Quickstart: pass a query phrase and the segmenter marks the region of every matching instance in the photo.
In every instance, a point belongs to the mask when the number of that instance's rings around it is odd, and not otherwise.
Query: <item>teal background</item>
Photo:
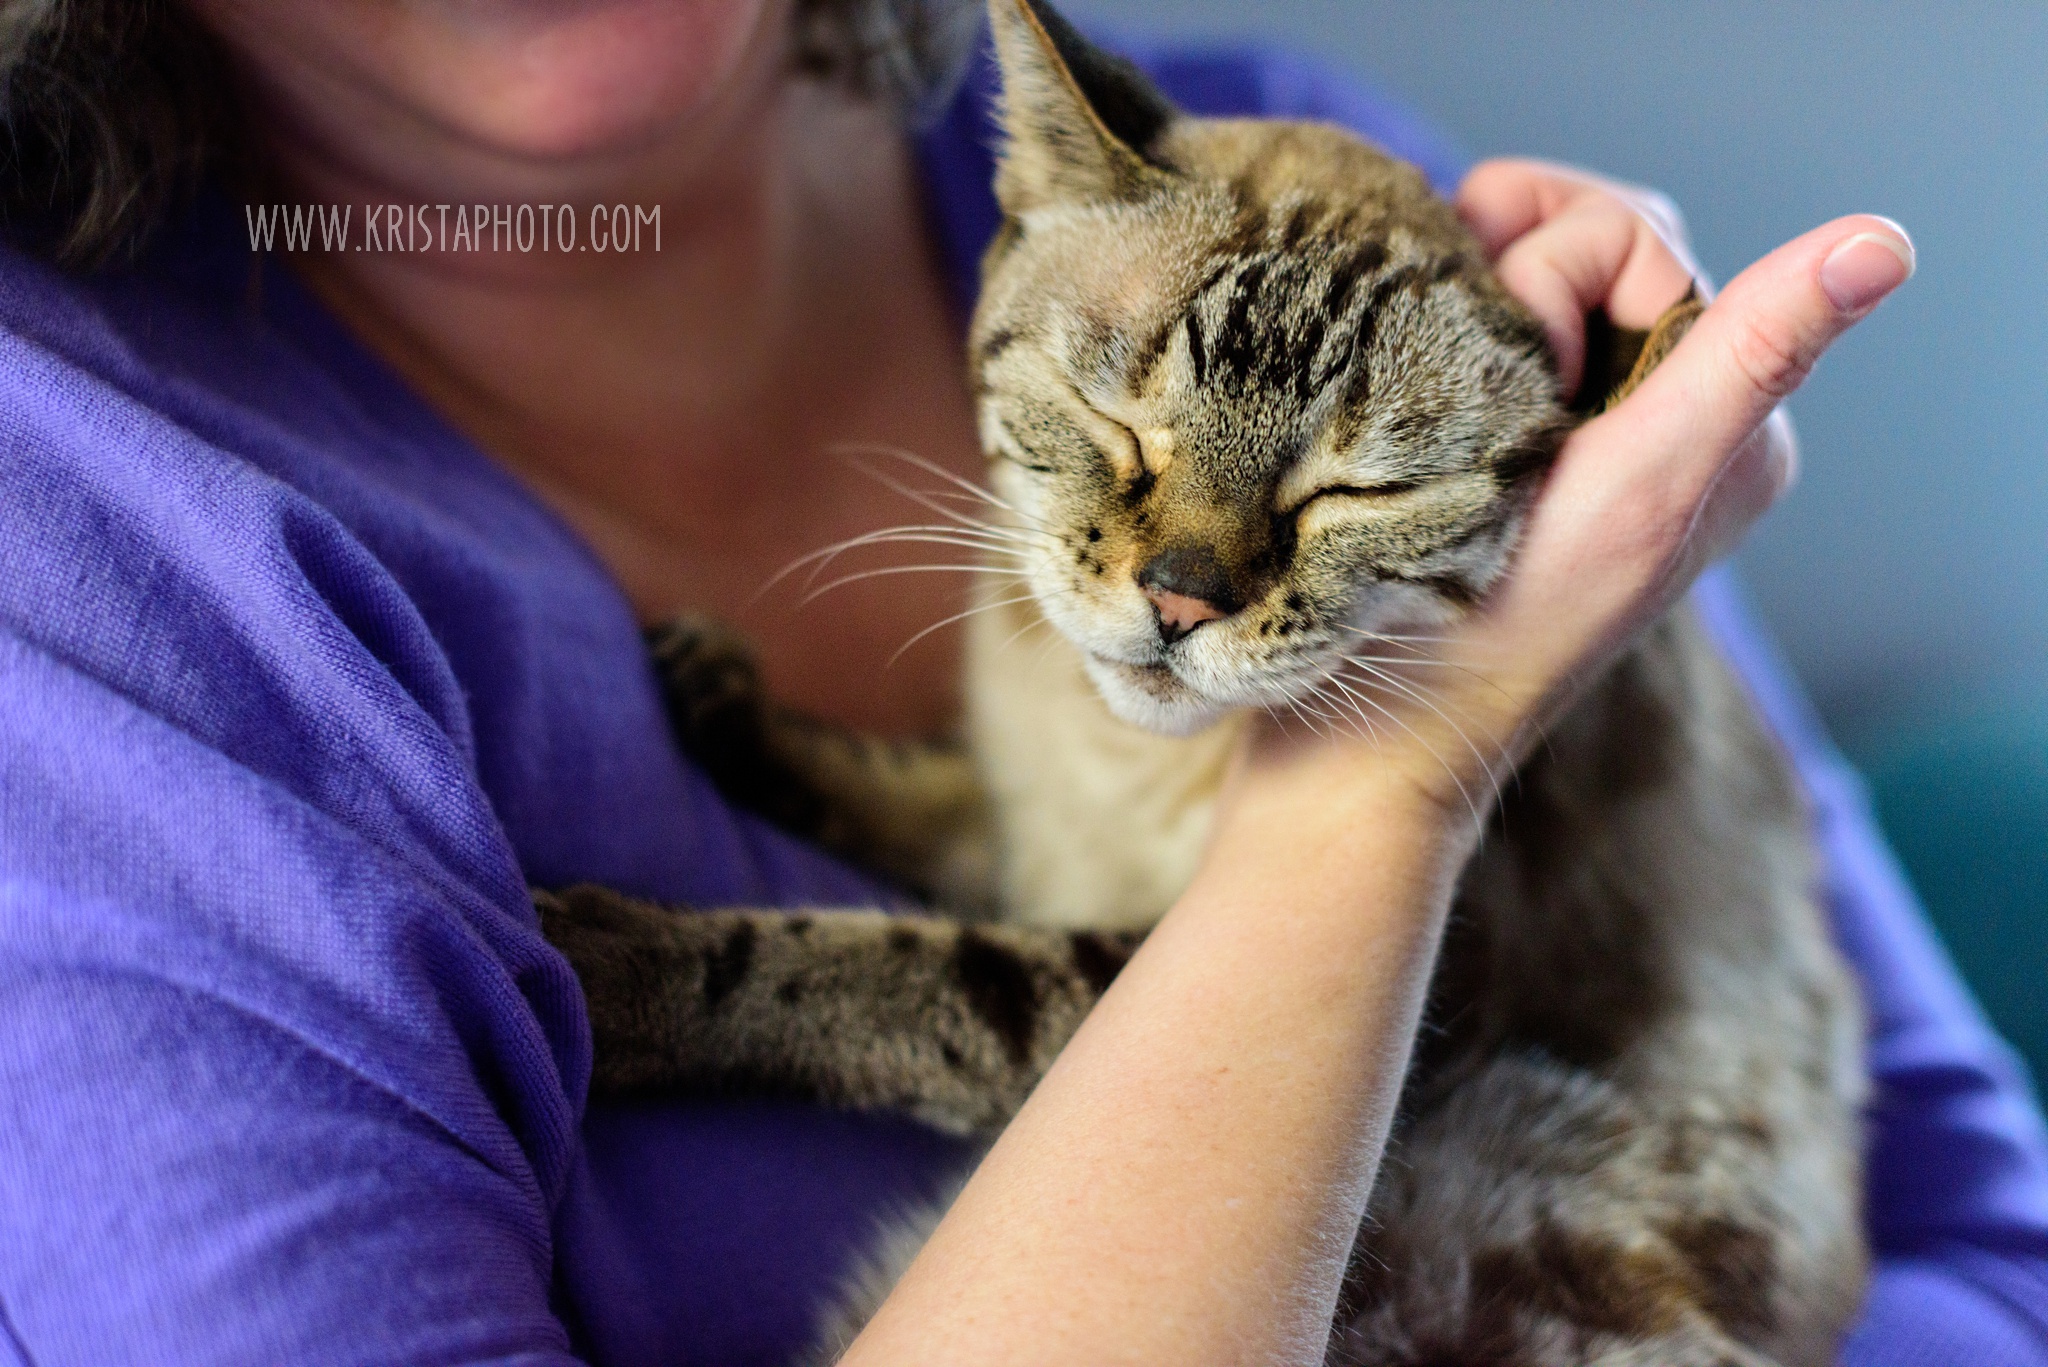
[[[1722,280],[1776,244],[1839,213],[1869,209],[1899,218],[1920,247],[1918,277],[1832,352],[1793,404],[1805,456],[1801,483],[1760,528],[1740,559],[1751,593],[1836,734],[1869,775],[1884,823],[1938,924],[1997,1021],[2048,1080],[2048,241],[2048,3],[1827,3],[1442,0],[1421,4],[1374,0],[1062,0],[1071,16],[1101,27],[1284,43],[1365,75],[1433,117],[1475,155],[1517,152],[1569,160],[1665,189],[1685,209],[1702,262]]]
[[[2031,1062],[2037,1086],[2048,1081],[2048,1011],[2042,1004],[2048,985],[2048,708],[2030,700],[1954,709],[1892,735],[1879,735],[1868,748],[1852,754],[1869,778],[1881,820],[1938,928],[1996,1023]]]

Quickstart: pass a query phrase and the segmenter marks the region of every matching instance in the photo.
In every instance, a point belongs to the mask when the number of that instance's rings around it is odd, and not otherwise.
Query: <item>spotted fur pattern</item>
[[[725,910],[680,915],[591,885],[536,895],[544,931],[576,964],[592,1011],[596,1090],[614,1093],[656,1090],[786,1095],[857,1108],[903,1110],[956,1134],[993,1130],[1007,1121],[1135,947],[1135,937],[846,910],[807,913]]]
[[[884,875],[921,899],[957,914],[984,915],[995,910],[991,813],[972,759],[961,744],[939,741],[894,741],[819,723],[777,703],[765,693],[750,646],[733,629],[707,618],[688,615],[648,634],[673,728],[685,749],[730,800]]]
[[[956,920],[878,913],[662,912],[592,888],[539,898],[547,931],[579,967],[591,1002],[602,1087],[765,1091],[909,1112],[959,1131],[999,1129],[1198,861],[1244,710],[1294,706],[1371,724],[1373,699],[1426,688],[1426,674],[1358,657],[1459,617],[1504,574],[1534,486],[1581,413],[1560,392],[1540,328],[1497,284],[1473,240],[1412,169],[1327,126],[1182,118],[1128,67],[1088,46],[1041,0],[992,0],[1009,141],[997,186],[1008,221],[989,254],[969,351],[1005,564],[1030,585],[1028,600],[990,600],[970,624],[967,746],[895,747],[796,718],[762,697],[741,641],[692,623],[657,641],[680,735],[732,795],[970,911]],[[1562,718],[1498,803],[1456,897],[1417,1056],[1331,1332],[1330,1361],[1379,1367],[1822,1367],[1858,1301],[1864,1270],[1858,1203],[1859,1012],[1816,905],[1805,815],[1781,757],[1699,629],[1682,611],[1653,626]],[[824,1311],[816,1360],[828,1362],[887,1292],[940,1212],[908,1212],[849,1273],[845,1297]],[[1590,373],[1629,371],[1623,394],[1676,343],[1699,306],[1685,300],[1647,337],[1594,328]],[[1169,630],[1158,591],[1211,605],[1214,619]]]

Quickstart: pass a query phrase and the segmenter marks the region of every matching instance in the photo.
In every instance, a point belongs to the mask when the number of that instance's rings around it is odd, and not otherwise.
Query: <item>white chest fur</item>
[[[1232,719],[1185,739],[1156,735],[1112,716],[1085,675],[1077,649],[1042,620],[1030,602],[979,613],[970,621],[965,687],[972,743],[996,811],[1004,919],[1036,924],[1121,930],[1150,927],[1192,879],[1206,842],[1217,796],[1243,723]]]

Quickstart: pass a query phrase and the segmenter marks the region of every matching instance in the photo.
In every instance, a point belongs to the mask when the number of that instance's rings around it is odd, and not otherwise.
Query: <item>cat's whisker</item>
[[[834,555],[867,545],[887,544],[893,542],[929,542],[936,541],[1015,555],[1024,554],[1027,549],[1036,549],[1018,539],[978,530],[938,525],[913,525],[883,529],[850,539],[830,549]]]
[[[1358,717],[1338,711],[1332,707],[1318,707],[1309,702],[1309,712],[1311,716],[1311,726],[1315,726],[1315,735],[1335,738],[1339,725],[1356,736],[1365,736],[1358,728]]]
[[[833,454],[850,455],[879,455],[901,460],[947,481],[978,500],[1013,513],[1017,511],[1012,505],[990,490],[958,475],[935,462],[907,449],[886,444],[853,442],[835,444],[827,449]]]
[[[1310,696],[1322,701],[1329,710],[1317,708],[1318,713],[1334,723],[1343,724],[1356,736],[1369,740],[1378,750],[1379,738],[1370,720],[1359,708],[1328,692],[1323,685],[1317,684],[1310,687]]]
[[[1318,734],[1323,734],[1323,729],[1302,708],[1292,697],[1283,697],[1282,701],[1306,727]],[[1267,704],[1264,710],[1271,716],[1278,717],[1278,712],[1271,704]]]
[[[940,524],[906,524],[900,528],[883,528],[866,535],[875,536],[901,530],[926,531],[980,539],[990,542],[1036,548],[1043,544],[1043,538],[1019,529],[976,523],[963,523],[956,520]]]
[[[1340,657],[1347,660],[1366,661],[1378,664],[1384,664],[1404,667],[1415,666],[1465,669],[1466,667],[1450,661],[1424,656],[1392,656],[1347,654]]]
[[[1422,733],[1395,712],[1367,694],[1353,689],[1340,677],[1332,674],[1327,681],[1358,702],[1371,707],[1408,734],[1424,747],[1451,778],[1474,821],[1475,830],[1483,832],[1484,819],[1476,803],[1457,771]]]
[[[1028,576],[1021,571],[988,565],[948,563],[925,564],[883,567],[842,576],[812,590],[801,599],[799,605],[805,605],[834,590],[864,581],[901,574],[950,572],[974,575],[988,575],[1021,582],[1027,581]]]
[[[997,650],[1002,652],[1034,630],[1043,628],[1051,631],[1052,625],[1049,620],[1042,616],[1036,616],[998,645]],[[1044,651],[1041,645],[1041,658]]]
[[[1346,657],[1346,662],[1362,670],[1374,680],[1394,688],[1412,700],[1427,708],[1449,727],[1470,752],[1488,778],[1496,806],[1502,801],[1502,794],[1494,763],[1489,762],[1464,728],[1424,693],[1408,684],[1393,673],[1362,662],[1355,657]]]
[[[1413,660],[1400,660],[1377,656],[1354,656],[1346,658],[1370,659],[1376,663],[1395,664],[1411,663],[1457,669],[1476,681],[1487,686],[1505,699],[1508,695],[1493,680],[1469,666],[1416,651]],[[1438,636],[1401,636],[1382,634],[1351,626],[1341,626],[1340,629],[1374,642],[1385,642],[1415,648],[1406,643],[1445,643],[1451,638]]]
[[[1467,708],[1461,707],[1446,694],[1433,688],[1430,681],[1405,678],[1402,671],[1415,664],[1451,664],[1443,661],[1410,661],[1363,655],[1345,655],[1339,657],[1339,668],[1349,666],[1380,681],[1398,688],[1412,698],[1437,711],[1435,704],[1440,702],[1465,720],[1471,720],[1473,715]],[[1497,686],[1475,674],[1476,678],[1499,691]],[[1448,722],[1452,719],[1439,710],[1437,714]]]
[[[987,525],[1003,525],[987,523],[970,512],[963,512],[962,508],[979,510],[986,506],[971,495],[946,488],[920,488],[915,491],[926,498],[942,501],[948,505],[948,510]],[[865,465],[855,462],[857,467],[880,480],[881,476]]]
[[[1402,653],[1404,657],[1419,661],[1434,658],[1429,647],[1447,644],[1451,638],[1439,636],[1413,636],[1389,635],[1338,623],[1338,629],[1373,645],[1384,645]]]
[[[970,562],[938,562],[906,566],[887,566],[872,570],[848,574],[821,585],[817,583],[830,562],[821,563],[805,580],[803,597],[797,601],[800,607],[834,588],[877,575],[895,572],[929,572],[951,568],[963,573],[999,573],[1025,577],[1029,568],[1021,559],[1008,565],[988,564],[978,560]],[[942,542],[936,544],[953,545],[983,554],[984,548],[958,543]]]
[[[892,666],[905,653],[922,639],[948,626],[979,614],[1012,606],[1032,600],[1033,595],[1028,593],[977,605],[942,619],[919,631],[903,643],[885,664],[885,668]]]
[[[963,526],[985,531],[1006,531],[1049,538],[1050,534],[1041,528],[1026,526],[999,527],[995,524],[972,516],[939,500],[932,492],[915,488],[856,459],[851,462],[863,472],[898,494],[930,510]],[[1005,506],[1004,511],[1014,512]]]
[[[891,484],[897,491],[923,506],[948,518],[962,530],[969,530],[1027,543],[1058,543],[1058,538],[1041,526],[1020,521],[1007,525],[991,522],[939,501],[943,498],[960,498],[942,491],[915,490],[908,486]]]
[[[1014,529],[1058,539],[1041,519],[1015,506],[986,487],[964,478],[936,463],[903,448],[871,443],[842,443],[828,449],[849,459],[864,454],[882,455],[903,461],[940,478],[955,486],[950,490],[914,490],[858,459],[851,459],[851,463],[868,475],[905,496],[921,502],[927,499],[943,499],[998,509],[1010,517]],[[969,519],[984,528],[992,525],[979,519]],[[967,516],[946,508],[947,516]]]
[[[1337,623],[1337,629],[1377,641],[1416,641],[1424,646],[1440,646],[1451,638],[1446,635],[1402,635],[1397,631],[1375,631],[1369,627],[1353,627],[1347,623]]]
[[[839,541],[797,557],[779,570],[757,590],[756,597],[772,588],[790,575],[807,566],[825,563],[851,550],[901,537],[922,534],[960,534],[959,528],[932,524],[907,524],[902,526],[879,529]]]
[[[1340,690],[1346,695],[1374,708],[1391,719],[1398,720],[1397,716],[1377,699],[1372,698],[1365,690],[1378,680],[1362,679],[1354,681],[1361,686],[1355,689],[1338,673],[1332,673],[1327,678],[1327,682]],[[1455,731],[1459,730],[1455,724],[1438,711],[1437,716]],[[1423,740],[1420,734],[1409,728],[1411,734],[1419,740]],[[1410,693],[1410,697],[1428,706],[1427,702]]]
[[[946,544],[992,556],[1008,556],[1021,563],[1027,558],[1025,549],[985,539],[985,534],[955,527],[930,524],[908,524],[903,526],[880,529],[859,535],[806,554],[782,568],[756,591],[752,601],[757,601],[787,577],[808,565],[813,567],[804,587],[810,588],[834,559],[850,551],[873,545],[900,543]]]
[[[1324,725],[1294,698],[1286,695],[1282,700],[1300,721],[1318,736],[1328,734]],[[1266,707],[1269,713],[1275,712],[1271,704]]]
[[[942,488],[919,490],[927,497],[944,501],[950,505],[957,504],[978,509],[981,505],[968,495]]]
[[[1023,560],[1036,548],[1012,544],[1008,540],[991,538],[987,534],[957,529],[933,528],[913,531],[892,530],[887,534],[870,534],[845,550],[854,549],[858,546],[896,544],[944,544]]]
[[[1466,709],[1457,705],[1447,694],[1438,690],[1430,680],[1416,679],[1405,672],[1414,666],[1423,665],[1455,669],[1499,692],[1499,686],[1467,667],[1453,662],[1436,659],[1408,659],[1362,654],[1347,654],[1339,656],[1339,667],[1348,666],[1400,688],[1428,706],[1431,699],[1441,702],[1469,720],[1472,714]]]
[[[995,530],[995,524],[962,511],[943,502],[930,491],[918,489],[864,463],[856,460],[852,463],[865,474],[902,496],[961,525],[983,530]]]
[[[1044,661],[1045,657],[1067,639],[1056,629],[1051,629],[1039,643],[1036,654],[1032,658],[1030,667],[1035,668]],[[1051,627],[1049,620],[1046,624]]]
[[[1060,539],[1050,527],[1038,516],[1021,510],[1014,510],[1005,508],[1006,517],[992,524],[980,519],[974,519],[984,526],[1006,527],[1015,532],[1039,535],[1055,541]],[[928,496],[955,501],[964,504],[971,504],[972,500],[966,495],[943,490],[923,490]]]

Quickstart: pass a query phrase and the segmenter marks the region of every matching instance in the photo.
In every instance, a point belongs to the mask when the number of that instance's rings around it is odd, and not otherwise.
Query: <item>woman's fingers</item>
[[[1641,216],[1611,194],[1588,194],[1516,240],[1500,255],[1495,268],[1503,283],[1542,319],[1558,364],[1560,383],[1566,392],[1577,392],[1583,366],[1585,317],[1600,306],[1619,326],[1646,329],[1692,284],[1688,272]]]
[[[1731,454],[1806,377],[1826,347],[1913,274],[1915,249],[1899,225],[1874,215],[1855,215],[1822,226],[1781,247],[1742,272],[1700,317],[1682,343],[1627,401],[1593,425],[1608,425],[1649,463],[1675,463]],[[1715,470],[1700,470],[1701,488]]]
[[[1797,446],[1779,405],[1804,379],[1828,346],[1912,274],[1913,246],[1899,225],[1875,216],[1853,216],[1825,225],[1774,251],[1738,276],[1703,312],[1680,344],[1625,401],[1571,434],[1532,510],[1513,571],[1450,648],[1471,662],[1474,684],[1459,710],[1509,752],[1526,739],[1530,722],[1685,589],[1704,566],[1726,553],[1788,486],[1796,469]],[[1459,211],[1492,252],[1502,278],[1546,323],[1570,383],[1582,363],[1583,319],[1596,306],[1625,326],[1645,327],[1696,279],[1668,202],[1628,203],[1622,190],[1563,169],[1528,163],[1492,163],[1475,171],[1460,196]]]
[[[1468,228],[1475,234],[1489,257],[1497,257],[1514,240],[1557,212],[1567,199],[1579,191],[1585,180],[1553,164],[1531,159],[1500,158],[1482,162],[1469,172],[1455,194],[1455,207]]]
[[[1606,195],[1619,199],[1644,218],[1674,256],[1696,278],[1702,275],[1693,254],[1682,215],[1671,198],[1653,189],[1607,178],[1582,168],[1531,158],[1496,158],[1481,163],[1470,172],[1456,193],[1455,206],[1461,217],[1480,240],[1489,257],[1497,257],[1513,241],[1559,212],[1571,201],[1589,194]]]
[[[1629,399],[1579,430],[1567,443],[1531,524],[1521,575],[1565,574],[1654,598],[1622,613],[1631,618],[1659,608],[1689,580],[1686,572],[1725,551],[1776,496],[1791,476],[1795,452],[1787,426],[1771,418],[1779,403],[1802,382],[1826,347],[1912,274],[1914,249],[1901,228],[1876,216],[1851,216],[1823,226],[1774,251],[1738,276],[1702,315],[1678,347]]]
[[[1699,277],[1683,238],[1682,221],[1668,199],[1651,191],[1610,182],[1570,168],[1532,161],[1493,161],[1476,168],[1459,192],[1458,211],[1489,251],[1503,282],[1544,324],[1567,393],[1577,390],[1583,366],[1585,316],[1600,307],[1621,326],[1646,328]]]

